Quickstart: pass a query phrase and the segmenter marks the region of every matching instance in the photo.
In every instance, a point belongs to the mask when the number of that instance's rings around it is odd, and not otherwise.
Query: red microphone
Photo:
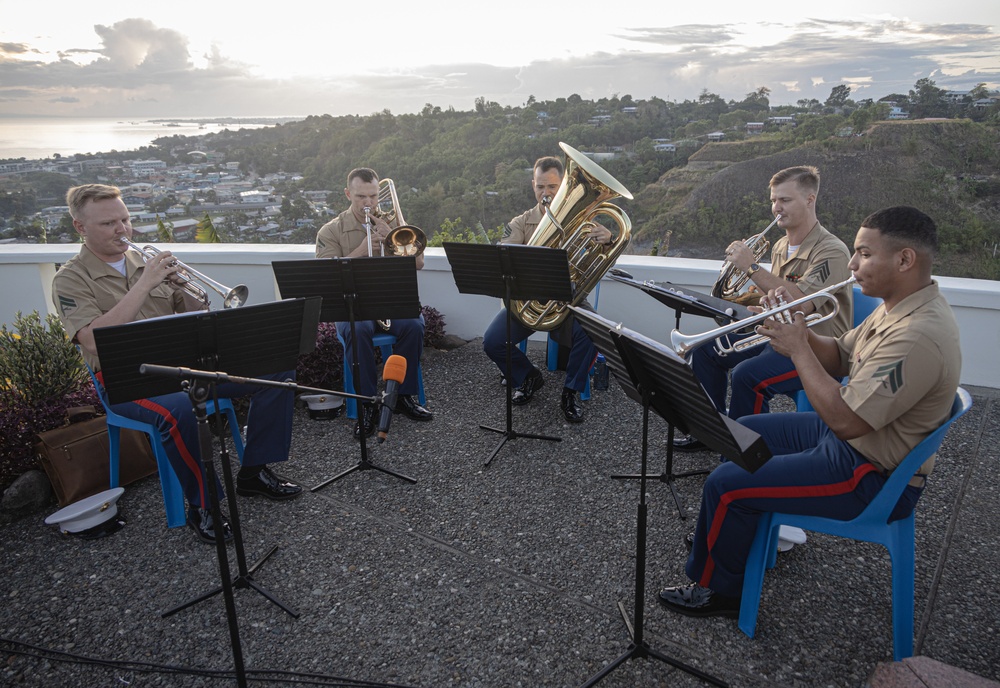
[[[378,428],[378,444],[386,440],[394,408],[396,403],[399,386],[405,378],[407,366],[406,358],[395,354],[388,357],[383,368],[383,380],[385,384],[385,389],[383,393]]]

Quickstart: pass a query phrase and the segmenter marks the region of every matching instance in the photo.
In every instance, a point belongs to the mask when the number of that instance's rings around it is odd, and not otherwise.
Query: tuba
[[[750,277],[728,260],[725,260],[719,276],[712,290],[712,296],[730,301],[740,302],[739,298],[742,288],[749,281]],[[763,238],[769,230],[776,225],[781,218],[780,213],[763,231],[750,237],[744,242],[753,252],[755,262],[760,262],[768,252],[771,243]]]
[[[574,295],[571,302],[512,301],[511,312],[516,319],[531,330],[550,331],[558,328],[569,314],[569,306],[578,306],[612,266],[628,245],[631,237],[631,223],[627,215],[609,200],[619,197],[633,199],[632,194],[619,182],[583,154],[564,143],[559,143],[567,158],[563,180],[554,198],[546,207],[544,216],[527,245],[566,249],[568,255],[571,281],[574,287]],[[616,224],[619,231],[608,245],[601,245],[589,239],[590,229],[596,225],[595,218],[601,215],[609,216]]]

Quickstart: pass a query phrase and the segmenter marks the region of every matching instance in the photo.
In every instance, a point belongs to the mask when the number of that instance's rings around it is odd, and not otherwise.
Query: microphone
[[[385,390],[383,394],[382,403],[378,425],[378,443],[380,444],[386,440],[394,408],[396,403],[399,385],[403,382],[406,373],[407,363],[404,357],[393,354],[387,359],[383,369],[383,379],[385,383]]]

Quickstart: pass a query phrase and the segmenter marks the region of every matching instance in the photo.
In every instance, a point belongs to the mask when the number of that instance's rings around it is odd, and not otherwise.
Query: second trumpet
[[[246,303],[249,291],[245,284],[230,288],[214,280],[176,259],[175,263],[181,269],[177,274],[181,282],[180,288],[196,299],[202,302],[207,309],[210,305],[208,291],[196,282],[202,283],[223,297],[223,304],[225,308],[238,308]],[[119,241],[142,255],[145,263],[163,251],[151,245],[140,246],[122,236]]]
[[[767,343],[771,339],[765,335],[755,334],[732,342],[729,336],[748,327],[753,327],[768,319],[775,319],[781,322],[790,322],[797,307],[805,303],[820,299],[828,299],[833,301],[833,311],[825,315],[815,312],[806,317],[807,326],[811,327],[835,317],[839,312],[840,307],[834,292],[855,282],[853,274],[849,279],[810,294],[786,304],[782,303],[777,307],[703,333],[692,335],[686,335],[676,330],[671,331],[671,345],[676,353],[687,359],[695,349],[714,340],[717,352],[722,356],[747,350]]]

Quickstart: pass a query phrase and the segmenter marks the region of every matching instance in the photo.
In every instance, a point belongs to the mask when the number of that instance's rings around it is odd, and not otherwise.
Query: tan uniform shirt
[[[777,240],[772,248],[772,273],[793,283],[807,295],[848,279],[851,275],[848,265],[851,254],[844,242],[817,223],[790,258],[788,256],[788,237],[784,236]],[[835,294],[839,307],[837,316],[815,326],[817,334],[836,337],[842,335],[853,327],[853,293],[851,287],[842,287]],[[833,311],[833,300],[823,299],[814,304],[821,315],[827,315]]]
[[[53,281],[52,298],[69,337],[73,341],[79,331],[113,308],[138,281],[144,269],[144,263],[137,251],[128,251],[125,255],[126,276],[96,256],[87,246],[83,245],[79,253],[60,268]],[[162,283],[150,293],[135,319],[139,320],[184,312],[185,306],[182,292]],[[85,358],[95,372],[100,370],[99,358],[84,352]]]
[[[363,222],[359,221],[349,207],[332,220],[321,227],[316,237],[316,258],[335,258],[346,257],[364,242],[367,242],[367,232]],[[373,242],[372,252],[375,257],[382,255],[378,242]],[[398,226],[398,218],[388,225],[394,229]]]
[[[518,244],[527,245],[531,237],[534,233],[544,215],[544,211],[540,205],[536,205],[531,209],[513,219],[505,225],[501,243],[508,244]]]
[[[859,326],[838,339],[842,364],[849,369],[850,381],[841,391],[844,401],[873,428],[873,432],[848,442],[873,463],[890,473],[914,447],[948,418],[960,379],[961,359],[958,327],[950,307],[939,291],[938,284],[934,283],[909,296],[887,313],[883,303]],[[921,473],[928,474],[933,467],[933,456],[921,468]]]

